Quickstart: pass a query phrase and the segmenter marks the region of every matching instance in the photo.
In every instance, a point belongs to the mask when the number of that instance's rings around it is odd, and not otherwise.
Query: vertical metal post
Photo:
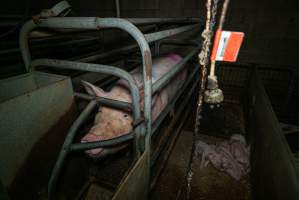
[[[120,5],[119,0],[115,0],[116,10],[116,17],[119,18],[120,18]]]
[[[159,42],[161,41],[155,41],[154,44],[154,48],[155,56],[159,56],[160,52],[159,51],[159,45],[160,47]],[[155,27],[155,31],[156,33],[159,29],[158,24],[156,24]]]
[[[29,72],[30,71],[31,57],[29,46],[29,33],[37,26],[34,22],[33,20],[30,20],[26,22],[21,29],[19,37],[19,42],[20,48],[24,63],[27,72]]]

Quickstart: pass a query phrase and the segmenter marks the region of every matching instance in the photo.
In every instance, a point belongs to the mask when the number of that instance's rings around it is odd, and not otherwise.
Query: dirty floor
[[[186,175],[188,170],[188,166],[191,155],[192,143],[194,138],[192,130],[193,130],[192,116],[190,114],[190,119],[180,135],[165,167],[156,186],[151,193],[151,200],[162,199],[186,199],[187,188]],[[251,199],[250,176],[245,177],[239,181],[237,181],[224,173],[217,170],[210,164],[205,168],[200,169],[200,159],[193,159],[193,176],[191,186],[190,199],[221,200],[227,199],[234,200],[247,200]],[[231,134],[244,134],[243,112],[239,105],[228,104],[218,109],[211,110],[207,108],[204,109],[200,135],[195,138],[210,144],[214,144],[222,141],[230,137]]]

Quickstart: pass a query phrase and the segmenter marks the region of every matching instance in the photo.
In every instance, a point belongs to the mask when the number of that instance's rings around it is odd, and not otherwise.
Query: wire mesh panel
[[[291,121],[295,123],[299,116],[299,107],[296,102],[298,102],[299,98],[298,89],[299,91],[299,79],[292,70],[287,67],[279,66],[274,67],[265,65],[249,65],[244,65],[225,63],[221,63],[216,69],[217,76],[219,80],[219,84],[221,88],[224,92],[224,101],[227,103],[241,103],[243,94],[246,89],[246,85],[251,75],[251,70],[257,67],[264,85],[267,93],[276,112],[281,120]]]

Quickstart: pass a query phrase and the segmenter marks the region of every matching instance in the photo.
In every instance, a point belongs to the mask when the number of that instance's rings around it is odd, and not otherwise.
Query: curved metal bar
[[[78,129],[83,123],[91,113],[94,108],[96,107],[97,103],[94,99],[93,101],[90,101],[83,111],[75,121],[72,125],[68,132],[67,136],[65,140],[54,167],[52,171],[51,176],[49,181],[48,190],[49,199],[50,199],[54,198],[50,195],[52,195],[56,185],[57,179],[59,175],[65,160],[69,152],[69,147],[73,141],[75,136]]]
[[[20,49],[24,63],[27,72],[31,71],[30,70],[31,56],[28,42],[29,34],[33,29],[37,27],[37,23],[36,25],[33,20],[28,20],[22,27],[19,36],[19,43]]]
[[[127,111],[133,111],[131,103],[128,103],[123,101],[119,101],[102,97],[98,97],[89,95],[83,93],[79,93],[75,92],[75,97],[87,100],[96,100],[97,102],[106,106],[115,108],[120,109]]]
[[[132,133],[130,133],[128,134],[114,138],[107,140],[92,142],[83,143],[73,144],[70,146],[70,150],[72,151],[89,150],[89,149],[102,148],[115,146],[129,141],[133,139],[134,138],[134,134]]]
[[[141,32],[137,27],[127,20],[119,18],[109,18],[87,17],[55,17],[51,18],[43,19],[38,20],[36,26],[32,20],[26,23],[22,29],[22,34],[20,34],[20,47],[22,52],[26,52],[24,54],[22,53],[26,68],[29,69],[30,62],[31,60],[28,45],[28,35],[31,30],[36,27],[61,28],[86,29],[116,28],[123,30],[132,36],[137,42],[140,48],[142,54],[143,70],[144,92],[144,117],[146,122],[147,134],[142,129],[141,134],[146,136],[146,144],[142,145],[143,150],[145,146],[149,147],[150,139],[149,140],[151,129],[151,94],[152,60],[150,48],[144,36]],[[26,45],[21,45],[23,43]],[[136,139],[139,141],[139,138]]]
[[[67,69],[80,70],[93,72],[107,74],[116,76],[123,79],[127,80],[132,98],[133,112],[133,117],[135,121],[140,119],[141,114],[140,109],[140,101],[139,90],[136,83],[135,79],[126,71],[122,69],[115,67],[98,64],[82,63],[78,62],[61,60],[49,59],[38,59],[32,61],[31,66],[33,68],[40,66],[47,66],[56,68]],[[72,130],[73,126],[67,136],[64,147],[63,146],[62,152],[59,156],[50,179],[49,186],[49,197],[52,195],[55,189],[54,185],[56,184],[57,177],[69,150],[71,147],[71,143],[76,132],[76,130]],[[136,138],[140,137],[141,132],[139,127],[136,127],[134,137]],[[140,153],[137,145],[136,147],[136,153]],[[96,102],[96,100],[92,100],[92,102]],[[136,145],[138,144],[136,141]]]
[[[68,69],[79,70],[93,72],[100,73],[117,76],[118,77],[124,79],[128,81],[130,92],[131,92],[133,109],[133,116],[135,120],[140,118],[140,107],[139,103],[140,101],[139,90],[136,83],[135,79],[126,71],[122,69],[115,67],[104,65],[99,64],[83,63],[79,62],[62,60],[50,59],[36,59],[38,60],[33,60],[30,67],[34,68],[38,66],[46,66],[55,68]]]

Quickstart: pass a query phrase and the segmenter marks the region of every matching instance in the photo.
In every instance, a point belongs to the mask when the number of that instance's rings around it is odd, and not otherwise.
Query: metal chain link
[[[202,108],[204,92],[207,78],[207,67],[209,63],[210,50],[211,42],[213,35],[213,31],[216,21],[216,16],[219,0],[214,0],[213,2],[213,6],[211,5],[212,1],[211,0],[207,0],[206,6],[207,10],[207,14],[206,27],[202,34],[202,36],[204,40],[202,49],[199,55],[199,64],[202,66],[201,71],[201,78],[199,94],[198,98],[196,114],[195,127],[195,135],[197,135],[199,130],[200,120],[201,116],[200,116]]]
[[[194,135],[193,143],[191,153],[186,180],[187,184],[186,199],[190,199],[191,188],[191,184],[193,175],[193,171],[192,168],[194,156],[195,146],[195,137],[199,134],[199,130],[201,115],[200,115],[202,110],[203,102],[203,97],[206,84],[207,76],[207,67],[209,63],[210,50],[211,42],[213,35],[213,31],[216,21],[217,6],[219,1],[220,0],[214,0],[212,6],[212,0],[207,0],[206,6],[207,12],[207,16],[205,29],[201,35],[204,40],[203,42],[202,49],[198,56],[199,58],[199,64],[201,67],[201,78],[197,105],[196,114],[195,124]]]

